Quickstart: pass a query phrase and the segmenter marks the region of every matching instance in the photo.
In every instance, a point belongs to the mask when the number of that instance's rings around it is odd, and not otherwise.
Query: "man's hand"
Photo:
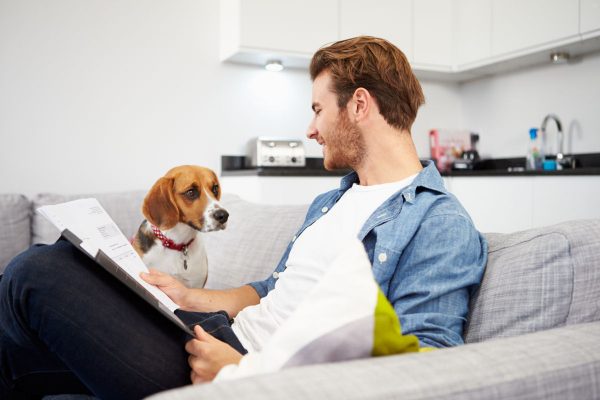
[[[187,309],[186,300],[190,289],[171,275],[162,272],[155,269],[150,269],[149,273],[140,273],[141,278],[148,283],[156,286],[183,309]]]
[[[188,361],[191,368],[191,380],[193,384],[212,381],[217,374],[225,365],[234,364],[238,364],[243,356],[232,347],[226,343],[215,338],[211,335],[203,330],[199,325],[195,325],[194,332],[197,338],[188,341],[185,347],[186,351],[190,354]]]

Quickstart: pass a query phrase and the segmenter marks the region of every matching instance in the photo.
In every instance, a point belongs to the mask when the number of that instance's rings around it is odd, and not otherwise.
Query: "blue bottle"
[[[529,140],[527,152],[526,157],[526,170],[540,170],[542,167],[542,156],[540,152],[539,140],[538,135],[538,128],[531,128],[529,131]]]

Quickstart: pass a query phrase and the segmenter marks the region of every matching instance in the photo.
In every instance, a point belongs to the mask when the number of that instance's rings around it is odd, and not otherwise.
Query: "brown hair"
[[[424,96],[420,85],[413,73],[407,58],[396,46],[383,39],[367,36],[360,36],[353,38],[339,41],[318,50],[312,58],[310,66],[310,74],[313,81],[325,70],[330,71],[332,82],[332,89],[338,97],[338,108],[345,107],[356,89],[363,87],[376,99],[380,112],[388,124],[396,128],[410,130],[417,114],[418,109],[424,102]]]

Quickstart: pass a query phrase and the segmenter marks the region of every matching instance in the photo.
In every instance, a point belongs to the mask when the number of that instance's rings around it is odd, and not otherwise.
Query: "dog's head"
[[[197,166],[186,165],[176,167],[170,170],[155,183],[144,199],[142,211],[148,221],[162,230],[172,229],[177,223],[184,223],[197,230],[202,232],[224,229],[229,215],[227,211],[219,204],[221,189],[216,174],[210,169]]]

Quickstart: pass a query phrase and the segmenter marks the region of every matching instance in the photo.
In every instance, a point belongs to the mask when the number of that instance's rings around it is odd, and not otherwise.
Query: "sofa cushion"
[[[554,227],[549,227],[508,234],[486,234],[489,244],[489,258],[481,286],[471,303],[471,311],[465,339],[468,342],[477,342],[495,337],[513,336],[564,325],[569,311],[573,290],[573,267],[570,255],[570,244],[568,238]]]
[[[31,236],[30,218],[31,212],[31,203],[25,196],[16,194],[0,194],[0,226],[3,226],[0,230],[0,274],[12,258],[29,247]]]
[[[142,203],[145,196],[146,192],[142,191],[132,191],[130,192],[93,194],[81,195],[65,195],[45,193],[37,196],[33,201],[32,239],[32,243],[52,243],[57,240],[60,234],[53,225],[48,222],[44,217],[35,212],[36,209],[44,205],[61,203],[81,198],[92,197],[97,199],[127,237],[131,237],[134,235],[144,218],[141,211]]]
[[[284,370],[277,373],[230,381],[193,385],[152,395],[148,400],[187,400],[208,399],[231,400],[275,400],[332,399],[357,400],[440,400],[538,400],[599,399],[600,388],[600,323],[574,325],[517,337],[494,340],[426,353],[374,358],[340,363],[330,363]]]
[[[230,213],[227,230],[202,234],[208,255],[209,273],[206,286],[212,288],[224,288],[237,287],[243,284],[265,278],[274,270],[287,245],[302,222],[308,206],[304,205],[283,206],[265,205],[248,202],[232,194],[224,194],[221,203]],[[131,192],[78,195],[40,194],[33,200],[33,210],[44,205],[60,203],[86,197],[96,197],[127,237],[133,236],[144,218],[140,210],[146,193],[140,190]],[[59,232],[43,217],[34,211],[32,226],[32,243],[53,243],[59,236]]]
[[[574,287],[568,316],[566,321],[567,325],[600,321],[600,219],[591,220],[572,221],[558,225],[556,229],[568,238],[570,245],[570,254],[574,270]]]
[[[235,195],[225,194],[220,203],[226,208],[230,215],[227,228],[222,231],[204,233],[203,238],[207,251],[209,270],[206,287],[216,289],[230,288],[263,279],[273,272],[290,241],[303,222],[308,205],[265,205],[248,202]]]

